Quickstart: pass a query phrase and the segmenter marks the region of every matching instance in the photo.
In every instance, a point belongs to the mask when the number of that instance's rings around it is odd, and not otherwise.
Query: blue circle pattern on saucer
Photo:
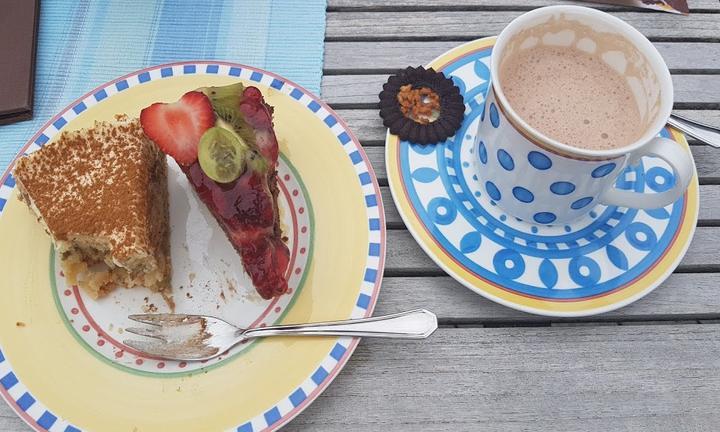
[[[401,173],[411,203],[430,235],[459,264],[489,282],[519,293],[539,298],[571,300],[600,295],[624,286],[650,269],[661,257],[680,225],[684,203],[682,198],[672,205],[652,210],[640,210],[597,205],[591,197],[578,197],[572,204],[573,209],[595,206],[586,216],[570,224],[554,226],[555,215],[550,212],[537,212],[531,222],[508,217],[494,204],[506,198],[528,203],[534,200],[533,192],[521,186],[514,187],[511,196],[502,196],[495,184],[479,180],[474,171],[487,164],[490,156],[482,139],[477,144],[477,153],[473,153],[475,133],[479,121],[489,121],[497,128],[501,120],[495,104],[485,107],[484,100],[490,74],[488,66],[492,49],[484,49],[450,63],[443,70],[460,88],[466,103],[466,119],[457,134],[443,143],[432,146],[420,146],[406,142],[400,142],[400,161]],[[624,190],[661,192],[673,186],[674,176],[668,165],[658,158],[643,158],[639,164],[626,170],[619,176],[615,186]],[[537,170],[551,169],[554,156],[539,149],[526,155],[530,165]],[[515,162],[507,152],[500,150],[493,156],[509,175],[515,175]],[[555,195],[570,195],[577,187],[572,182],[556,182],[549,186]],[[610,175],[617,167],[613,162],[595,168],[591,175],[596,178]],[[670,137],[666,129],[660,135]]]

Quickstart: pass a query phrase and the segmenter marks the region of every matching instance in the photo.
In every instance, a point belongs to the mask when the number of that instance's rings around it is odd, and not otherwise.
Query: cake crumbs
[[[227,302],[224,290],[221,290],[220,294],[220,298],[224,301],[223,302],[227,303]]]
[[[188,274],[188,277],[191,284],[192,284],[196,277],[196,273],[192,272]]]
[[[194,297],[189,293],[191,292],[186,292],[186,296],[188,299],[192,299]]]
[[[21,321],[17,321],[16,323],[16,327],[25,327],[26,325],[27,324]]]
[[[227,286],[228,291],[232,293],[233,294],[237,294],[237,290],[233,282],[228,278],[226,278]]]
[[[153,303],[151,303],[151,304],[143,306],[143,308],[144,312],[149,313],[154,313],[158,311],[158,310],[157,306]]]

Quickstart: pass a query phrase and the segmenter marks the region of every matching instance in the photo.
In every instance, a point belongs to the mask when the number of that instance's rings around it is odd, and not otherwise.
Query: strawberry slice
[[[143,130],[147,137],[156,143],[163,152],[173,157],[179,165],[189,165],[196,161],[198,156],[198,144],[204,132],[215,124],[216,118],[210,101],[206,95],[197,91],[190,91],[183,95],[179,101],[172,103],[155,103],[143,109],[140,115],[140,119]]]

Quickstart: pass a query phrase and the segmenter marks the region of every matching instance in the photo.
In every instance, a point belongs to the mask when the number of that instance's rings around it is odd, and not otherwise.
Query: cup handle
[[[599,201],[604,204],[641,209],[650,209],[663,207],[676,201],[683,195],[694,173],[694,165],[688,150],[671,139],[655,137],[647,146],[642,149],[642,153],[633,159],[638,160],[645,155],[652,155],[660,157],[670,165],[674,171],[675,183],[672,189],[653,194],[620,190],[612,186],[600,196]]]

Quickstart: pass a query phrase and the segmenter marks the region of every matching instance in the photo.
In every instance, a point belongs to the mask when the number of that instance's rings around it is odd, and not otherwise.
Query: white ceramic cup
[[[683,195],[694,173],[694,165],[688,150],[671,140],[657,137],[665,125],[673,106],[673,86],[667,66],[655,48],[641,33],[625,22],[608,14],[589,8],[574,6],[551,6],[531,11],[513,20],[500,34],[493,49],[491,64],[491,80],[479,126],[475,148],[478,175],[488,196],[509,214],[532,223],[545,224],[565,223],[585,214],[598,204],[647,209],[663,207],[674,202]],[[543,135],[517,114],[504,95],[499,73],[502,59],[518,50],[531,49],[539,44],[575,47],[598,56],[627,79],[641,114],[644,131],[638,140],[626,146],[608,150],[591,150],[572,146]],[[651,194],[618,189],[614,186],[616,178],[629,166],[650,155],[662,158],[672,167],[674,178],[666,178]]]

